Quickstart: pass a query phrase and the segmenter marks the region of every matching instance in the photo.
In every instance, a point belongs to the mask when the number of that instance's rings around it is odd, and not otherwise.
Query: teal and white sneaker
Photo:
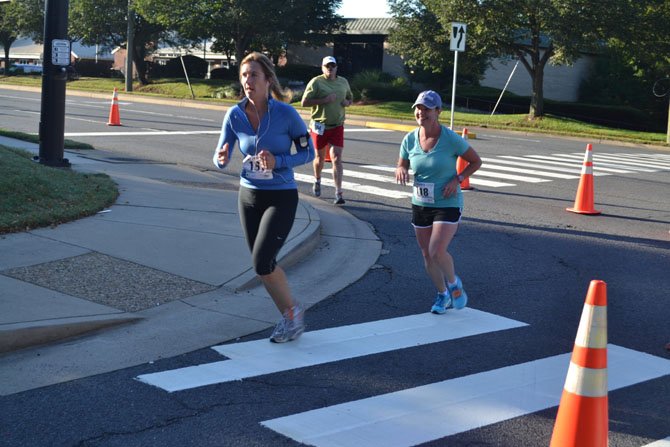
[[[300,337],[304,331],[305,327],[304,322],[304,310],[300,304],[296,304],[290,311],[286,311],[276,326],[270,338],[270,341],[276,343],[283,343],[294,340]]]
[[[435,314],[444,314],[446,311],[446,309],[453,307],[451,298],[447,290],[444,294],[438,293],[435,300],[434,304],[431,309],[431,312]]]
[[[467,295],[462,285],[461,279],[456,275],[456,285],[448,287],[449,293],[455,309],[461,309],[466,307],[468,299]]]

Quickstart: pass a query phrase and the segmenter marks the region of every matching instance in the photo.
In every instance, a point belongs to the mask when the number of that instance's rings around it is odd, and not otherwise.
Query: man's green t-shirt
[[[341,104],[345,99],[352,100],[353,96],[348,82],[345,78],[338,76],[332,80],[320,75],[310,80],[303,94],[303,99],[318,99],[323,98],[332,93],[336,93],[337,99],[327,104],[316,105],[311,107],[311,120],[325,124],[326,128],[333,128],[344,124],[345,118],[345,109]]]

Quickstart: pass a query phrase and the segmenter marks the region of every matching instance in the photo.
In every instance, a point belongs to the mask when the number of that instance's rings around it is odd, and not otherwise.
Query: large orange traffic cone
[[[600,214],[600,211],[594,209],[594,190],[593,173],[592,150],[592,145],[587,143],[582,169],[581,176],[573,208],[566,208],[567,211],[583,214],[595,215]]]
[[[459,156],[457,159],[456,169],[457,173],[461,173],[465,169],[469,163],[463,159]],[[470,190],[474,188],[470,186],[469,178],[465,177],[460,184],[461,190]],[[467,128],[463,128],[462,133],[462,138],[466,140],[468,139],[468,132]]]
[[[113,96],[110,109],[109,118],[107,125],[110,126],[121,126],[119,109],[118,102],[118,89],[114,88]]]
[[[607,310],[606,283],[599,280],[591,280],[583,310],[553,432],[550,447],[608,447],[608,392],[607,369]]]

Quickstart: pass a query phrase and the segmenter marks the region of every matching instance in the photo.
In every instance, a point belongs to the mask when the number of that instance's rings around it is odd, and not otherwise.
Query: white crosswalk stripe
[[[429,313],[308,332],[295,342],[282,345],[271,344],[266,339],[249,342],[217,346],[212,348],[231,359],[222,361],[139,376],[138,380],[171,392],[220,383],[341,360],[475,335],[525,326],[525,323],[468,308],[457,312],[451,312],[443,316],[437,316]]]
[[[482,168],[469,178],[471,186],[478,186],[495,188],[515,186],[519,183],[543,183],[557,180],[572,180],[580,178],[584,154],[576,153],[565,154],[512,156],[482,157],[484,163]],[[344,178],[360,179],[361,182],[343,181],[343,189],[374,195],[399,199],[411,198],[411,186],[405,187],[396,184],[394,173],[395,166],[373,165],[359,165],[354,168],[345,167]],[[670,170],[670,156],[663,154],[606,154],[594,154],[594,176],[604,176],[616,174],[649,173]],[[296,180],[307,183],[313,183],[313,176],[296,173]],[[325,174],[322,178],[322,185],[334,187],[334,182]]]
[[[261,422],[267,427],[299,442],[318,447],[409,447],[559,405],[571,353],[560,355],[378,396]],[[608,345],[608,387],[610,391],[670,374],[670,360],[653,356],[614,345]]]
[[[371,447],[409,447],[529,414],[558,405],[570,360],[571,353],[558,355],[380,395],[285,416],[260,422],[263,426],[302,443],[319,447],[357,447],[363,445]],[[215,346],[214,350],[226,356],[227,360],[138,376],[141,382],[174,392],[269,374],[467,337],[523,327],[524,323],[473,309],[467,308],[440,316],[427,313],[307,332],[295,342],[281,345],[269,343],[266,339]],[[612,391],[670,374],[670,360],[609,344],[608,349],[608,390]],[[426,423],[435,420],[446,421],[442,424]]]

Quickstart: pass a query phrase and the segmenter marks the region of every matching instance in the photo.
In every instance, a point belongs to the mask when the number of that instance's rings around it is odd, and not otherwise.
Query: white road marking
[[[537,155],[528,155],[528,157],[535,159],[553,161],[560,161],[558,162],[569,161],[565,157],[561,156],[562,157],[557,157]],[[593,169],[605,172],[618,173],[629,173],[632,171],[610,168],[599,168],[595,163]]]
[[[346,181],[342,181],[342,185],[343,189],[348,190],[380,196],[398,199],[408,198],[412,196],[411,192],[383,188]],[[294,178],[298,181],[311,184],[315,181],[312,175],[307,175],[298,173],[294,173]],[[334,182],[330,179],[326,177],[321,177],[321,184],[324,186],[335,187]],[[345,177],[351,172],[345,169]]]
[[[526,157],[531,157],[530,155],[521,157],[519,156],[501,156],[501,158],[511,160],[520,160],[524,162],[532,162],[534,167],[542,169],[556,169],[556,167],[560,166],[562,172],[576,172],[581,174],[581,167],[582,163],[573,163],[561,162],[553,160],[531,159]],[[599,172],[594,172],[593,176],[601,176],[610,175],[610,174]]]
[[[670,437],[667,437],[668,438],[666,438],[641,447],[670,447]]]
[[[599,166],[611,167],[643,172],[655,172],[655,170],[641,167],[639,162],[635,164],[628,162],[622,160],[614,157],[604,157],[600,155],[594,155],[593,158],[594,167]],[[575,154],[561,154],[563,157],[578,160],[583,162],[583,155]],[[553,155],[559,155],[558,153]]]
[[[559,404],[571,353],[555,356],[414,388],[305,412],[262,422],[262,425],[302,443],[319,447],[406,447],[428,442],[477,428],[553,407]],[[608,345],[608,367],[610,391],[670,374],[670,360],[653,356],[614,345]],[[445,353],[444,365],[448,365],[448,354]]]
[[[499,172],[492,172],[487,170],[488,166],[485,167],[476,171],[475,177],[477,176],[481,176],[499,178],[509,180],[514,180],[523,182],[534,183],[549,182],[551,180],[534,177],[522,176],[511,174],[507,174]]]
[[[485,161],[485,169],[500,170],[510,172],[522,173],[561,179],[572,179],[579,178],[579,176],[549,172],[532,169],[517,168],[509,166],[504,166],[493,164],[499,161],[499,160],[483,157],[482,156],[482,161]]]
[[[64,136],[67,137],[96,136],[117,136],[121,137],[132,136],[147,136],[170,135],[186,135],[209,134],[219,134],[221,131],[150,131],[112,132],[79,132],[65,133]]]
[[[222,361],[138,376],[138,380],[170,392],[238,380],[283,371],[400,349],[525,326],[524,323],[473,309],[468,308],[438,316],[428,313],[307,332],[298,340],[285,344],[272,344],[267,339],[219,346],[212,348],[231,359]]]

